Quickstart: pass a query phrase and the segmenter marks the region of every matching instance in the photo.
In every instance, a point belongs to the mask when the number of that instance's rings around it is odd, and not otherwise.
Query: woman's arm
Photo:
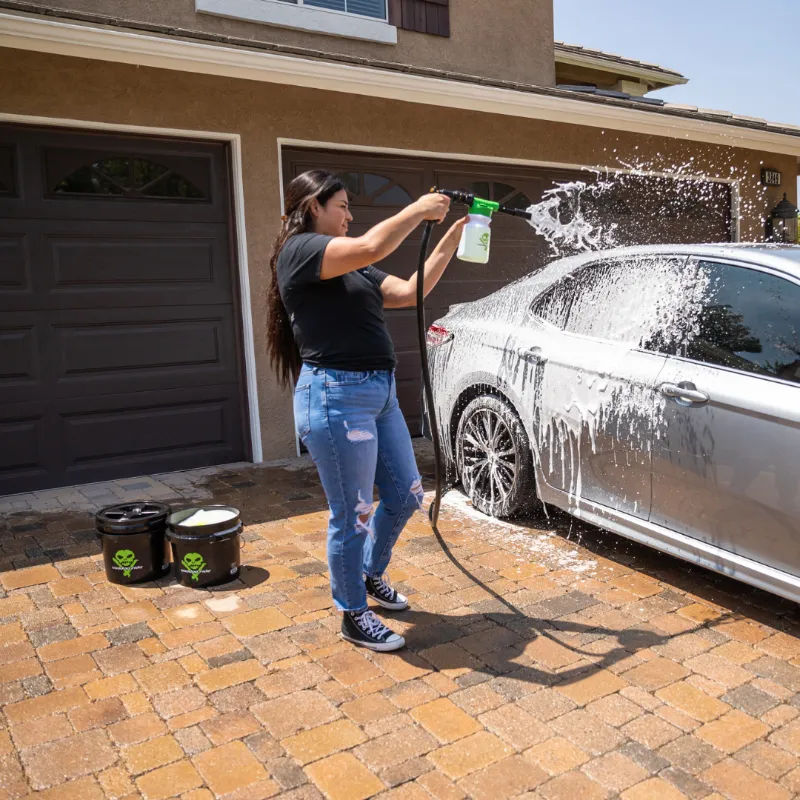
[[[397,249],[406,237],[424,220],[443,221],[449,209],[450,199],[443,194],[431,193],[420,198],[397,214],[373,227],[361,237],[338,236],[330,241],[325,250],[320,272],[321,279],[326,280],[360,269],[385,258]]]
[[[424,296],[428,295],[438,282],[444,272],[457,248],[461,237],[463,227],[469,217],[465,217],[453,224],[444,236],[426,262],[424,274]],[[390,275],[383,281],[381,288],[384,298],[384,308],[391,308],[416,307],[417,277],[416,271],[410,279],[406,280]]]

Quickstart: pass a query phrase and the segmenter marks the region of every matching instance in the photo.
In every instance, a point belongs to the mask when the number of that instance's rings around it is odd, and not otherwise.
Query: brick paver
[[[0,502],[0,642],[0,797],[79,800],[245,800],[284,796],[292,800],[390,798],[573,800],[587,798],[727,800],[800,797],[800,613],[792,604],[574,522],[559,514],[502,525],[464,508],[445,504],[440,525],[458,565],[441,552],[422,514],[412,520],[398,546],[391,576],[412,601],[411,611],[386,616],[408,639],[408,649],[396,654],[371,654],[341,641],[326,582],[324,498],[313,469],[303,460],[285,466],[218,468],[61,492],[66,509],[55,513],[52,497],[26,496],[24,507]],[[182,587],[168,579],[136,588],[107,584],[92,527],[92,500],[131,491],[185,505],[193,497],[237,505],[246,521],[241,579],[208,592]]]

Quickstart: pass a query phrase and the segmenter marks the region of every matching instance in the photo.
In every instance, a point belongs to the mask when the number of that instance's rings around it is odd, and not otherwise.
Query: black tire
[[[539,506],[532,454],[529,439],[521,422],[513,408],[503,399],[490,395],[482,395],[470,401],[459,419],[456,436],[456,467],[464,491],[480,511],[490,516],[503,519],[518,516]]]

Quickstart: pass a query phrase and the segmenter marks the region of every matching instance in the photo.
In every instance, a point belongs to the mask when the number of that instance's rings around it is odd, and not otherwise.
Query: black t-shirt
[[[388,274],[370,266],[327,280],[321,280],[320,273],[324,251],[333,237],[315,233],[303,233],[290,237],[281,250],[277,264],[277,277],[280,294],[291,320],[293,333],[304,363],[325,368],[357,371],[394,369],[396,361],[393,345],[385,323],[381,285]]]

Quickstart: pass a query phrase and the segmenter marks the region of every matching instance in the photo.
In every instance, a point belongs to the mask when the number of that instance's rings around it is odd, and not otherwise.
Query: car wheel
[[[513,517],[530,510],[538,504],[532,455],[528,437],[518,416],[508,403],[496,396],[482,395],[471,401],[465,409],[458,423],[456,438],[456,463],[463,489],[478,509],[485,514],[499,518]]]

